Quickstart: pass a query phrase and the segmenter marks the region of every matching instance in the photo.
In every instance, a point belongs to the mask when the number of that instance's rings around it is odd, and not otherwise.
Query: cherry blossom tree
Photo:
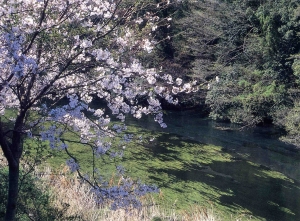
[[[168,25],[169,19],[162,20],[152,12],[147,11],[149,4],[142,1],[102,0],[0,0],[0,64],[1,68],[0,81],[0,145],[8,162],[9,172],[9,187],[5,220],[15,220],[18,192],[20,164],[24,151],[24,141],[29,139],[48,144],[51,148],[66,151],[70,157],[67,163],[72,171],[78,172],[79,176],[91,185],[99,203],[109,199],[112,203],[112,208],[123,207],[130,205],[139,205],[137,197],[151,191],[157,191],[155,187],[133,182],[129,179],[123,178],[122,185],[110,187],[103,182],[96,182],[94,177],[86,177],[80,173],[80,166],[75,156],[70,153],[69,141],[64,138],[65,133],[73,133],[75,141],[90,147],[95,158],[107,154],[113,156],[120,155],[121,151],[113,147],[107,138],[111,137],[122,136],[124,142],[128,142],[134,137],[123,132],[127,128],[123,123],[127,114],[141,119],[142,115],[152,114],[154,118],[162,127],[166,127],[163,121],[160,101],[161,97],[171,103],[177,102],[172,96],[172,90],[177,92],[190,91],[192,86],[189,82],[183,85],[181,79],[177,79],[174,89],[172,77],[159,72],[153,67],[144,67],[137,57],[151,52],[155,48],[154,32],[158,25]],[[106,108],[91,108],[90,102],[96,97],[100,98],[107,103]],[[163,7],[170,3],[162,0],[159,4],[155,3],[155,8]],[[17,111],[16,117],[7,117],[7,111]],[[115,116],[121,123],[112,122],[110,116]],[[122,169],[117,168],[121,174]]]

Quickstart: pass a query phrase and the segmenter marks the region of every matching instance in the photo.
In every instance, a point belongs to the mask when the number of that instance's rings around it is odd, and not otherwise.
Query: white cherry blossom
[[[108,154],[115,157],[122,155],[109,141],[120,135],[127,127],[114,125],[117,124],[111,120],[112,115],[122,125],[127,113],[139,119],[144,115],[153,114],[154,118],[162,127],[167,127],[164,123],[160,99],[164,98],[169,102],[174,104],[178,101],[171,96],[173,80],[171,75],[164,75],[153,67],[144,67],[135,55],[145,52],[152,53],[156,41],[149,35],[140,35],[138,26],[151,22],[151,27],[156,29],[159,16],[153,17],[149,13],[143,17],[143,9],[137,13],[138,8],[118,8],[123,6],[116,1],[104,0],[51,0],[47,1],[27,0],[18,0],[10,1],[0,0],[0,64],[1,68],[0,85],[0,123],[7,110],[15,109],[17,114],[12,121],[13,126],[7,129],[0,124],[0,145],[11,167],[18,168],[23,150],[22,140],[27,139],[38,142],[46,142],[51,148],[65,151],[71,157],[67,162],[72,171],[76,171],[80,175],[81,168],[75,157],[71,154],[72,142],[77,142],[90,148],[94,157]],[[105,196],[114,203],[119,199],[116,195],[134,189],[120,186],[112,187],[94,186],[95,195],[99,196],[99,200]],[[93,99],[100,99],[105,107],[92,106]],[[179,91],[191,91],[191,85],[187,82]],[[72,133],[71,141],[65,138],[65,133]],[[143,190],[155,191],[155,188],[143,186]],[[179,78],[175,80],[178,87],[183,83]],[[81,176],[85,180],[91,184],[96,183]],[[13,220],[13,214],[8,216],[7,220]],[[130,141],[131,137],[127,135],[125,141]],[[138,19],[135,14],[141,14]],[[19,174],[14,174],[17,180]],[[137,2],[136,7],[141,3]]]

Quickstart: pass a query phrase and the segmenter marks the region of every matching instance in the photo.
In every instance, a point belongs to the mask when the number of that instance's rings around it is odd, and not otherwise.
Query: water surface
[[[150,116],[137,121],[130,118],[131,123],[153,131],[155,138],[148,146],[151,153],[152,161],[158,161],[157,166],[151,164],[147,169],[154,174],[160,174],[152,177],[158,184],[171,198],[176,192],[178,200],[182,203],[198,203],[200,198],[209,199],[214,204],[222,205],[224,211],[229,212],[239,211],[239,213],[251,214],[258,220],[276,220],[285,221],[300,220],[300,156],[298,150],[291,146],[279,141],[274,128],[270,127],[259,127],[240,131],[236,125],[220,123],[201,118],[197,112],[170,112],[164,117],[168,127],[162,130]],[[209,144],[200,146],[201,143]],[[154,134],[163,131],[158,135]]]

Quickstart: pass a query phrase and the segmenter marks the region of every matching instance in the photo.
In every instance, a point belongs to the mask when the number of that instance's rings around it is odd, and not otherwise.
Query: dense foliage
[[[62,214],[61,212],[54,208],[50,205],[50,197],[48,193],[38,188],[36,184],[35,179],[31,174],[21,173],[21,183],[20,187],[19,192],[20,197],[18,199],[17,206],[16,219],[24,221],[35,220],[52,220],[59,219]],[[2,221],[4,218],[6,206],[7,201],[6,201],[8,190],[8,170],[0,166],[0,198],[2,199],[0,202],[0,217]]]
[[[225,120],[250,126],[268,122],[285,129],[288,134],[282,139],[298,146],[299,142],[299,107],[300,59],[299,55],[300,49],[300,3],[296,0],[244,0],[220,1],[206,0],[204,1],[188,1],[180,6],[181,16],[174,21],[172,44],[174,58],[167,60],[179,65],[184,69],[181,73],[199,81],[200,89],[196,97],[192,97],[194,105],[198,105],[204,99],[212,119]]]

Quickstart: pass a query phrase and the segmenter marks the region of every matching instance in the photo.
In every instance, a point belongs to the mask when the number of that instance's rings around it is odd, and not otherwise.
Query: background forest
[[[252,126],[267,123],[271,123],[283,129],[286,133],[281,140],[298,146],[300,142],[300,90],[299,86],[300,80],[300,3],[296,0],[203,0],[201,1],[183,1],[172,4],[164,11],[162,16],[167,17],[172,15],[173,19],[170,27],[163,27],[156,32],[158,42],[163,42],[156,47],[157,62],[161,65],[163,70],[173,75],[198,80],[199,90],[196,94],[178,95],[182,107],[199,107],[213,119],[222,120],[238,123],[244,126]]]

